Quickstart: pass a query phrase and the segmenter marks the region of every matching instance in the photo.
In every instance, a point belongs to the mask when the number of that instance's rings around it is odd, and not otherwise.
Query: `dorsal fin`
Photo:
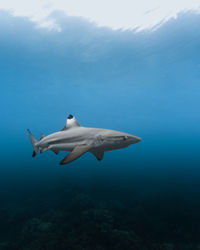
[[[70,128],[79,127],[80,125],[74,116],[70,114],[67,119],[66,121],[66,125],[65,126],[62,130],[62,131],[65,130],[69,129]]]

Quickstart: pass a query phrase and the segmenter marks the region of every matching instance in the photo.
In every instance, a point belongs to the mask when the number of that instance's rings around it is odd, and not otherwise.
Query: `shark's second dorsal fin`
[[[62,130],[62,131],[66,130],[70,128],[79,127],[80,125],[74,116],[70,114],[67,119],[66,121],[66,125],[65,126]]]

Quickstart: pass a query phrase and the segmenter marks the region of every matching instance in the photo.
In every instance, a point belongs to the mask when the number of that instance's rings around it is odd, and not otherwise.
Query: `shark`
[[[129,145],[137,143],[141,141],[141,138],[130,134],[110,129],[96,128],[85,127],[81,126],[77,120],[74,116],[70,114],[67,118],[66,123],[63,129],[59,131],[46,136],[42,133],[40,140],[37,140],[31,133],[29,129],[27,130],[31,142],[33,147],[33,152],[32,157],[35,157],[38,152],[42,153],[48,150],[50,150],[57,154],[61,151],[69,151],[66,157],[61,161],[60,160],[60,165],[67,164],[77,159],[87,152],[91,153],[96,157],[98,161],[102,160],[104,156],[104,152],[128,147]]]

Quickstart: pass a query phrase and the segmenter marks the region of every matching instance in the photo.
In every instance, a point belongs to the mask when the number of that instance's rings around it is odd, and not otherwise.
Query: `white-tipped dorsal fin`
[[[80,125],[74,116],[70,114],[67,119],[66,121],[66,125],[65,126],[62,130],[65,130],[70,128],[79,127]]]
[[[60,163],[60,165],[66,164],[71,162],[75,160],[81,156],[85,153],[89,151],[91,149],[91,145],[79,145],[81,146],[76,146],[72,151],[72,152],[67,155]]]

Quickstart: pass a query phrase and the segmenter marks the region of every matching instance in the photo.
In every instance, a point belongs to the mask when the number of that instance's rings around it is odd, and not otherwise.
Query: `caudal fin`
[[[27,129],[29,137],[33,147],[33,152],[32,157],[35,157],[39,149],[37,145],[36,147],[36,144],[38,141],[31,133],[29,129]]]

